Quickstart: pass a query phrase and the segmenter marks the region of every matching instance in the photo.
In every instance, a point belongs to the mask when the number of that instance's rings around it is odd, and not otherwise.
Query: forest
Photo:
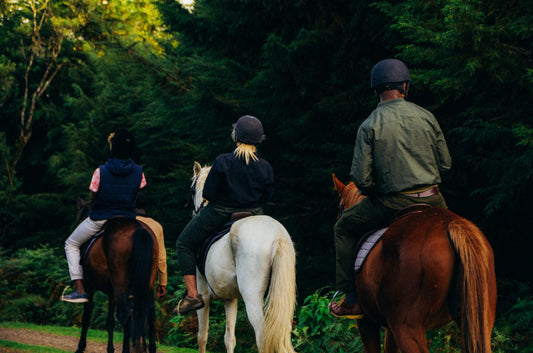
[[[478,224],[494,249],[498,282],[498,335],[503,352],[526,352],[533,328],[533,292],[531,288],[531,220],[533,188],[533,4],[533,0],[197,0],[187,7],[173,0],[0,0],[0,320],[21,320],[69,325],[80,323],[76,309],[62,309],[60,319],[50,307],[59,308],[58,294],[69,282],[63,243],[76,225],[77,198],[89,198],[89,183],[94,169],[109,158],[108,134],[122,128],[132,131],[139,145],[136,161],[143,166],[147,181],[148,213],[163,225],[169,258],[169,298],[159,302],[161,313],[167,312],[183,289],[174,252],[176,239],[191,217],[189,202],[194,161],[209,166],[217,155],[233,150],[230,134],[233,123],[242,115],[256,115],[263,123],[267,139],[259,146],[259,154],[271,163],[275,176],[274,197],[264,210],[287,228],[297,249],[298,305],[319,304],[334,282],[333,226],[338,213],[338,199],[332,183],[332,173],[348,182],[356,130],[379,102],[369,85],[372,65],[385,58],[401,58],[409,67],[414,84],[407,99],[433,112],[443,130],[452,158],[452,170],[444,176],[441,188],[450,210]],[[194,335],[178,334],[175,319],[161,320],[160,330],[194,347]]]

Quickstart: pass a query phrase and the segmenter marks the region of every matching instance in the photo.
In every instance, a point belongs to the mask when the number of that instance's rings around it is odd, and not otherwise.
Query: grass
[[[23,329],[50,334],[73,337],[79,337],[80,332],[80,328],[76,327],[44,326],[29,323],[9,322],[0,322],[0,328],[17,329]],[[23,352],[56,353],[65,353],[65,351],[58,349],[33,346],[2,340],[0,340],[0,348],[11,348]],[[157,344],[157,351],[163,353],[191,353],[196,352],[196,349],[172,347]],[[104,343],[107,342],[107,331],[92,330],[90,329],[88,333],[87,339],[92,341]],[[122,342],[122,333],[114,333],[114,342]]]
[[[22,352],[27,353],[25,352],[31,353],[35,352],[46,353],[72,353],[59,349],[44,347],[39,347],[8,341],[0,340],[0,348],[10,348],[22,353]]]

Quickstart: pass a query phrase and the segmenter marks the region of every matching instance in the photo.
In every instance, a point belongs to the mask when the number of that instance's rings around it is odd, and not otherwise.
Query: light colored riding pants
[[[88,217],[83,221],[77,227],[67,239],[65,243],[65,251],[71,280],[83,279],[83,270],[80,261],[81,257],[80,252],[80,247],[102,228],[106,220],[93,221]]]

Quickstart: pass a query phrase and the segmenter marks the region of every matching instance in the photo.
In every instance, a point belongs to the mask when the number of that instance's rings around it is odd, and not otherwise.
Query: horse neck
[[[204,201],[203,196],[203,191],[205,182],[210,171],[211,167],[203,167],[198,175],[194,175],[192,185],[195,189],[193,201],[195,210],[199,210],[199,209],[207,204],[207,201]]]

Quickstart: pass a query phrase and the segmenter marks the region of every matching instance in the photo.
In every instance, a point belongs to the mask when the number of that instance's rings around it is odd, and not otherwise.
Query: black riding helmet
[[[108,140],[110,144],[111,151],[111,155],[116,158],[123,159],[127,159],[133,157],[136,150],[136,144],[134,136],[131,133],[124,129],[115,132],[109,136]]]
[[[235,139],[239,142],[246,144],[255,145],[263,141],[264,136],[263,133],[264,132],[262,124],[260,120],[255,117],[248,115],[246,115],[239,118],[235,124],[233,124]]]
[[[411,80],[409,71],[406,65],[401,61],[397,59],[386,59],[377,63],[373,68],[371,74],[371,88],[375,90],[379,93],[385,90],[397,89],[402,93],[408,93],[402,89],[402,83],[407,82],[409,87]]]

